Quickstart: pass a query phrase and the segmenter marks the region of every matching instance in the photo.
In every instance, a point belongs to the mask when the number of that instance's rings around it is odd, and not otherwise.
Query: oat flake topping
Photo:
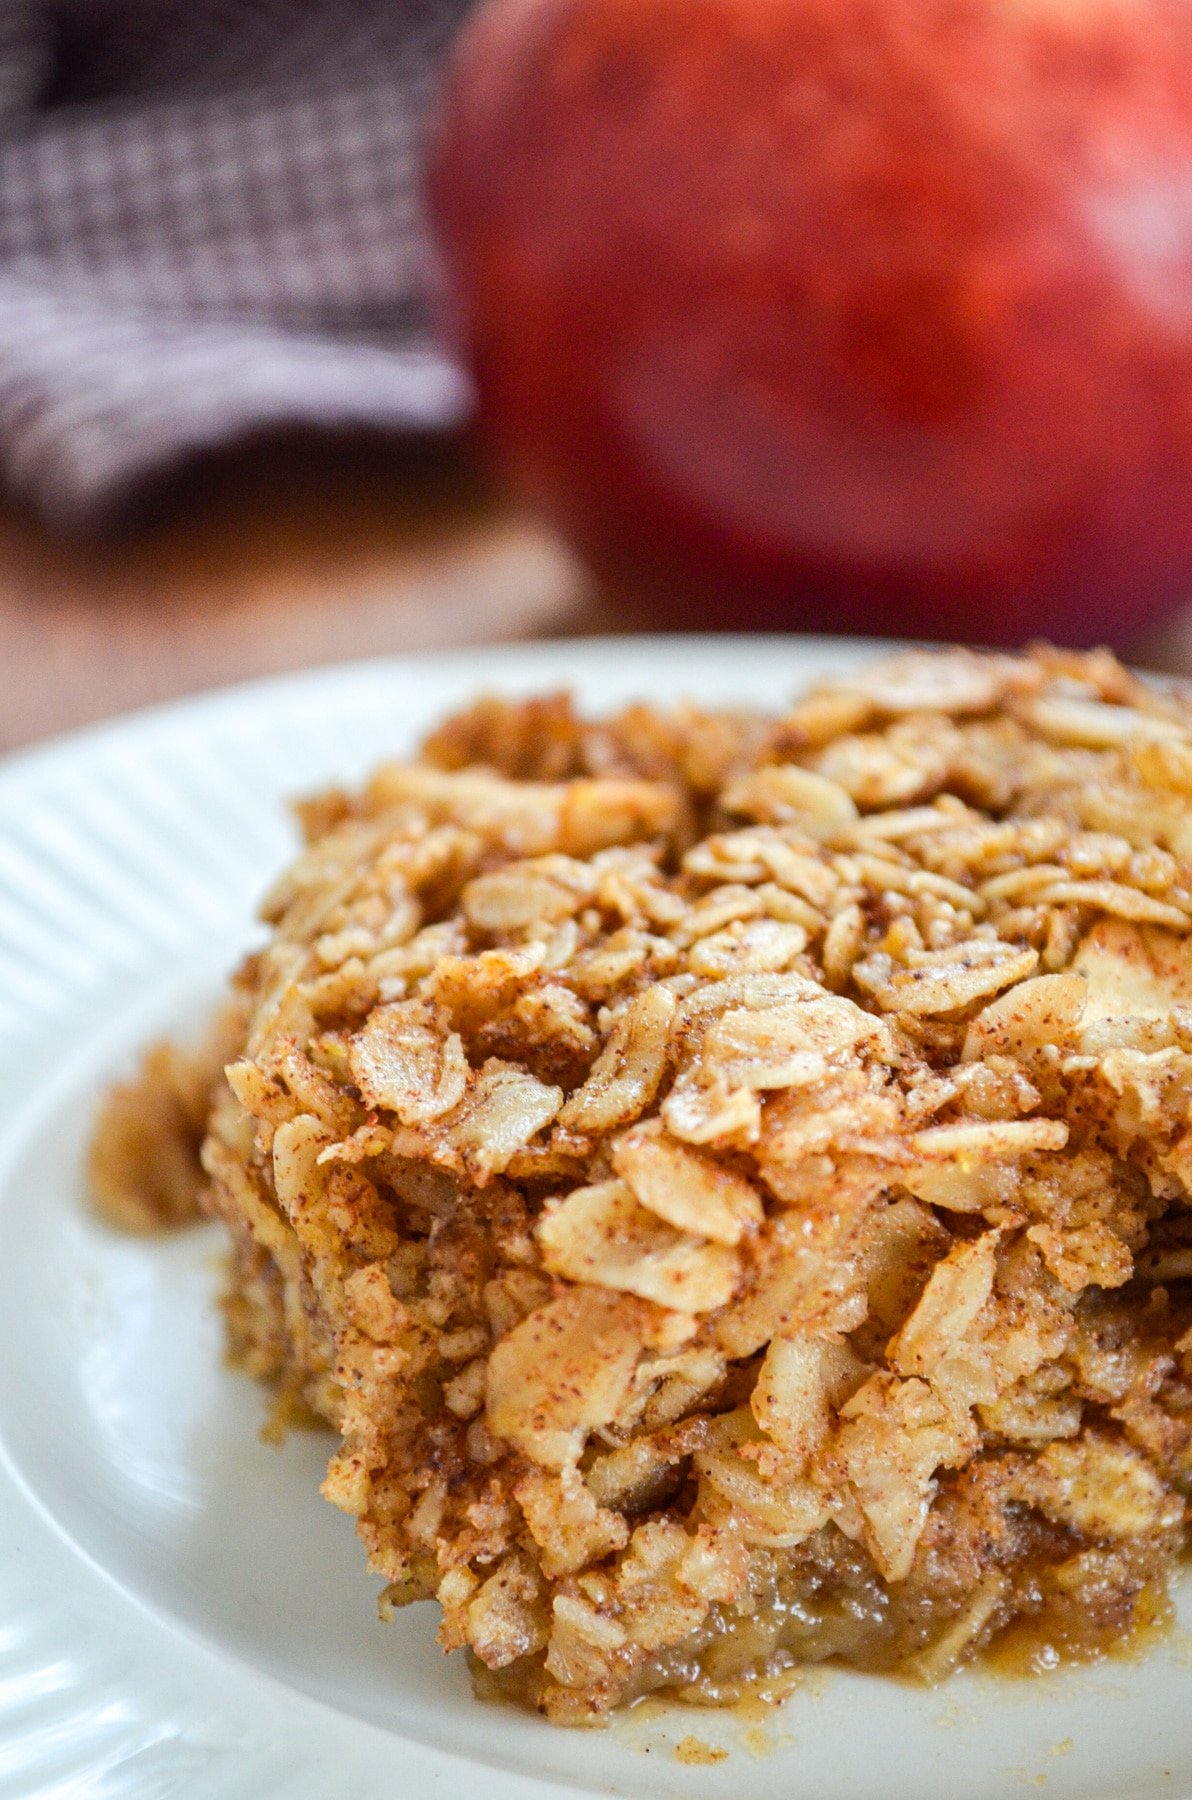
[[[193,1158],[210,1070],[165,1050],[109,1102],[92,1156],[98,1198],[126,1224],[177,1219],[197,1192],[232,1238],[227,1327],[236,1359],[277,1386],[276,1428],[312,1410],[340,1434],[323,1492],[352,1516],[390,1605],[437,1596],[445,1648],[469,1647],[481,1680],[565,1723],[590,1723],[649,1688],[705,1700],[779,1691],[799,1662],[828,1656],[937,1678],[1024,1617],[1061,1649],[1095,1651],[1139,1619],[1183,1544],[1192,1444],[1192,699],[1144,686],[1109,657],[1038,649],[1021,656],[910,652],[813,691],[781,716],[639,706],[593,724],[562,698],[483,702],[434,733],[417,761],[381,767],[358,794],[325,794],[302,808],[309,845],[266,900],[272,941],[244,967],[207,1060],[219,1063],[198,1173]]]

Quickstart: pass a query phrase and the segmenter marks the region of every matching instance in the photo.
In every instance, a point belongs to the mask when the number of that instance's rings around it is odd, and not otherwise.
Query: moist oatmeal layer
[[[813,691],[783,716],[634,707],[608,722],[583,722],[565,698],[483,702],[433,735],[418,761],[381,767],[359,794],[327,794],[302,808],[309,846],[267,899],[272,942],[240,972],[231,1018],[240,1038],[209,1112],[203,1205],[227,1225],[234,1251],[225,1311],[235,1357],[278,1387],[277,1423],[311,1409],[341,1433],[323,1492],[352,1515],[389,1607],[436,1596],[444,1648],[468,1647],[487,1691],[515,1695],[562,1723],[591,1723],[648,1689],[713,1701],[779,1691],[800,1662],[830,1658],[937,1679],[1024,1619],[1046,1653],[1090,1654],[1154,1616],[1184,1536],[1192,1456],[1192,701],[1143,687],[1109,655],[909,653]],[[121,1161],[138,1092],[176,1144],[195,1128],[188,1071],[174,1062],[120,1096],[97,1141],[109,1207],[145,1205],[145,1139]],[[186,1164],[176,1147],[163,1210],[177,1217]]]

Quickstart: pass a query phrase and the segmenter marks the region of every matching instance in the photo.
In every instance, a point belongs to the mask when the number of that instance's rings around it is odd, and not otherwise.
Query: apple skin
[[[441,252],[447,326],[477,382],[481,436],[514,489],[546,513],[606,576],[690,620],[727,628],[759,624],[1012,642],[1040,632],[1074,643],[1121,642],[1192,592],[1192,0],[487,0],[464,29],[432,142],[431,199]]]

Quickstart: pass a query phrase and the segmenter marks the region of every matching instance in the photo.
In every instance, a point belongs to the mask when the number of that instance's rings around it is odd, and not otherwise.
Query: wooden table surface
[[[124,527],[100,540],[62,540],[11,506],[0,505],[0,751],[127,708],[226,682],[358,656],[496,640],[633,628],[633,622],[602,600],[556,540],[492,496],[461,453],[439,448],[402,448],[359,440],[246,447],[168,482]],[[1192,673],[1192,609],[1133,650],[1139,661]]]
[[[0,751],[121,710],[219,684],[354,657],[480,642],[617,628],[613,616],[557,542],[490,494],[462,455],[434,449],[406,450],[357,439],[336,444],[274,444],[225,456],[174,481],[140,507],[136,518],[101,538],[61,539],[14,507],[0,503]]]

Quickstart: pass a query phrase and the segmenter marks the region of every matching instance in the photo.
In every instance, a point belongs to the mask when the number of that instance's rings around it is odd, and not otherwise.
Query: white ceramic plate
[[[161,1243],[122,1239],[89,1219],[79,1171],[90,1113],[105,1084],[152,1035],[196,1023],[253,931],[252,904],[292,842],[281,798],[331,779],[351,778],[485,685],[516,693],[571,683],[596,708],[637,696],[777,703],[810,677],[854,660],[858,647],[820,640],[667,639],[566,643],[356,665],[245,687],[128,718],[11,760],[0,775],[0,1800],[55,1796],[318,1800],[451,1795],[451,1800],[559,1800],[567,1794],[769,1800],[992,1800],[1037,1788],[1057,1800],[1192,1797],[1192,1666],[1180,1635],[1146,1659],[1014,1684],[967,1674],[935,1694],[843,1673],[815,1674],[767,1724],[683,1709],[638,1711],[603,1734],[568,1733],[472,1699],[463,1661],[437,1652],[434,1608],[414,1608],[386,1627],[374,1620],[372,1581],[349,1522],[317,1496],[327,1440],[298,1435],[280,1453],[260,1445],[261,1394],[219,1363],[217,1240],[200,1230]],[[730,1753],[714,1766],[684,1766],[674,1748],[689,1733]]]

